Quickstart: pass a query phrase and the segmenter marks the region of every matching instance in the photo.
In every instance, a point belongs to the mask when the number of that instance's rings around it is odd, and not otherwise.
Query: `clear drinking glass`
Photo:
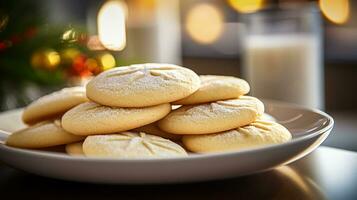
[[[312,4],[308,4],[303,6],[286,9],[279,9],[267,10],[251,14],[245,17],[246,32],[245,38],[243,62],[243,72],[251,87],[251,95],[261,98],[273,99],[300,104],[310,107],[319,108],[323,108],[323,73],[322,64],[321,33],[322,31],[320,14],[316,6]]]

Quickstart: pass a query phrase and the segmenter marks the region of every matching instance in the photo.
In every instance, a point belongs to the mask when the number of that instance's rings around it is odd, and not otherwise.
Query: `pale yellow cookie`
[[[44,121],[24,129],[15,132],[11,134],[8,138],[6,142],[7,145],[16,147],[25,148],[41,148],[54,146],[66,144],[80,141],[84,139],[84,137],[71,134],[66,131],[62,129],[60,120],[56,120],[52,121]]]
[[[134,129],[134,131],[147,133],[148,134],[159,136],[164,138],[176,141],[180,140],[182,137],[181,135],[173,134],[166,132],[162,131],[158,126],[156,122]]]
[[[72,87],[70,88],[66,88],[44,96],[36,100],[27,106],[24,111],[22,117],[23,121],[28,124],[32,124],[53,118],[57,118],[68,110],[77,105],[84,102],[88,101],[84,87]]]
[[[170,64],[163,64],[147,63],[115,68],[104,72],[92,79],[87,85],[87,96],[93,101],[103,105],[122,107],[142,107],[156,105],[175,101],[187,97],[198,89],[200,85],[200,78],[192,70],[182,67]]]
[[[183,136],[183,142],[186,148],[191,151],[201,153],[231,151],[239,150],[257,147],[266,145],[277,144],[283,143],[289,141],[292,137],[290,133],[286,128],[279,124],[274,122],[265,121],[257,120],[249,125],[231,130],[218,133],[201,135],[187,135]]]
[[[79,135],[84,135],[105,134],[119,132],[129,130],[143,126],[154,122],[164,117],[171,111],[171,107],[169,103],[149,107],[135,108],[124,108],[103,106],[93,102],[86,102],[75,107],[70,110],[63,115],[62,120],[63,128],[68,131],[74,134]]]
[[[175,104],[184,105],[195,104],[211,102],[220,100],[224,100],[237,98],[248,93],[250,89],[249,84],[245,80],[230,76],[226,76],[204,75],[200,76],[201,81],[201,85],[199,89],[194,93],[187,97],[174,102],[172,103]]]
[[[83,142],[76,142],[78,143],[74,143],[68,144],[66,145],[65,148],[66,153],[72,156],[84,156],[83,147],[82,149]]]
[[[157,136],[146,134],[142,132],[123,132],[115,134],[108,135],[104,135],[88,136],[85,140],[83,144],[83,150],[86,156],[93,157],[103,157],[126,158],[156,158],[163,157],[165,158],[170,157],[187,156],[186,151],[179,145],[171,141]]]
[[[178,109],[173,111],[164,118],[158,122],[160,129],[167,132],[175,134],[201,134],[214,133],[232,129],[241,126],[243,126],[255,121],[258,117],[264,113],[264,106],[262,102],[256,98],[248,96],[241,96],[240,98],[236,99],[212,102],[210,103],[195,105],[189,105],[183,106]]]

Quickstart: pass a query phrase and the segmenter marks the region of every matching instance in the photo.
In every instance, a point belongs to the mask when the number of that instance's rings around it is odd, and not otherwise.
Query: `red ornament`
[[[0,51],[4,50],[8,47],[7,46],[5,42],[0,42]]]
[[[83,55],[78,55],[78,56],[74,58],[72,65],[73,69],[77,72],[78,72],[78,74],[86,68],[85,61],[86,61],[86,57]]]
[[[31,38],[36,35],[37,31],[38,30],[34,27],[31,27],[25,31],[24,36],[27,38]]]
[[[18,35],[13,35],[12,37],[11,35],[10,41],[13,42],[11,43],[15,45],[16,44],[20,43],[22,40],[22,38]]]
[[[93,75],[93,73],[88,67],[87,62],[86,64],[87,58],[85,55],[81,54],[77,56],[76,56],[73,61],[72,65],[72,69],[70,71],[71,74],[75,76],[86,77]]]
[[[87,77],[92,75],[93,74],[90,70],[86,69],[82,71],[81,71],[79,75],[81,77]]]

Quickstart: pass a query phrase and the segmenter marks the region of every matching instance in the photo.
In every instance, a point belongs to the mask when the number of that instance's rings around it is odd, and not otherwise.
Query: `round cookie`
[[[36,100],[27,106],[24,111],[22,117],[23,121],[28,124],[34,124],[38,122],[58,117],[73,107],[81,103],[88,101],[84,87],[73,87],[69,88],[66,88],[44,96]]]
[[[122,107],[144,107],[166,103],[178,100],[186,97],[195,92],[200,87],[200,79],[192,70],[182,67],[170,64],[160,64],[150,63],[148,64],[140,64],[116,68],[103,72],[91,80],[87,85],[87,95],[89,99],[102,105]]]
[[[201,153],[231,151],[246,149],[260,146],[283,143],[289,141],[292,137],[290,133],[286,128],[279,124],[274,122],[264,121],[258,120],[246,126],[227,131],[218,133],[201,135],[187,135],[183,136],[183,142],[186,148],[191,151]]]
[[[83,147],[82,149],[83,142],[76,142],[78,143],[74,143],[68,144],[66,145],[65,148],[66,153],[72,156],[84,156]]]
[[[199,89],[194,93],[187,97],[174,102],[172,103],[175,104],[184,105],[195,104],[211,102],[221,100],[232,99],[237,98],[248,93],[250,89],[249,84],[245,80],[230,76],[226,76],[204,75],[200,76],[201,81],[201,85]]]
[[[57,119],[53,121],[44,121],[24,129],[15,132],[10,135],[6,141],[6,145],[23,148],[42,148],[49,147],[66,144],[80,141],[84,139],[84,137],[71,134],[64,130],[61,126],[61,121]]]
[[[154,135],[162,137],[166,139],[168,139],[176,141],[180,140],[182,137],[181,135],[173,134],[166,132],[162,131],[158,126],[156,122],[134,129],[134,131],[147,133],[148,134]]]
[[[68,131],[74,134],[79,135],[84,135],[105,134],[119,132],[129,130],[152,123],[164,117],[171,111],[171,107],[169,103],[149,107],[137,108],[124,108],[103,106],[93,102],[86,102],[75,107],[70,110],[63,115],[62,120],[63,128]]]
[[[93,157],[103,157],[126,158],[158,158],[163,157],[165,158],[170,157],[187,156],[186,151],[179,145],[171,141],[157,136],[146,134],[142,132],[124,132],[110,135],[104,135],[88,136],[85,140],[83,144],[83,150],[86,156]]]
[[[183,106],[178,109],[173,111],[164,118],[158,122],[159,128],[164,131],[175,134],[200,134],[215,133],[232,129],[249,124],[255,121],[258,117],[264,113],[264,106],[262,102],[256,98],[248,96],[241,96],[240,98],[228,100],[212,102],[210,103],[195,105],[189,105]]]

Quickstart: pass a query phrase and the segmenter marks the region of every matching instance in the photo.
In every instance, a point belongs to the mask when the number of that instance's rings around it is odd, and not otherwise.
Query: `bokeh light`
[[[46,53],[46,66],[49,68],[54,68],[60,63],[60,59],[61,60],[59,55],[58,52],[54,51],[49,51],[47,52]]]
[[[105,47],[110,50],[119,51],[124,49],[126,44],[126,27],[125,23],[127,10],[126,5],[124,2],[116,0],[112,0],[110,1],[106,1],[100,9],[97,18],[99,39],[103,45]]]
[[[5,15],[0,15],[0,31],[2,31],[7,25],[9,20],[9,16]]]
[[[72,63],[76,56],[77,57],[81,53],[80,51],[74,48],[68,48],[66,49],[62,51],[61,50],[61,54],[62,62],[66,64],[71,63]]]
[[[103,70],[107,70],[112,68],[115,67],[116,63],[115,58],[110,53],[106,53],[100,56],[100,61],[103,68]]]
[[[186,30],[191,38],[195,41],[202,44],[208,44],[212,43],[217,40],[222,33],[224,24],[223,15],[218,8],[211,4],[205,3],[201,3],[191,8],[188,13],[186,21]]]
[[[96,35],[92,35],[94,36],[90,36],[88,39],[87,44],[88,49],[93,50],[104,50],[105,48],[102,44],[98,36]]]
[[[244,13],[250,13],[255,12],[263,8],[264,6],[264,0],[228,0],[229,5],[233,8],[239,12]]]
[[[77,40],[77,35],[76,31],[72,28],[71,28],[67,30],[63,33],[62,38],[62,40],[69,42],[76,42]]]
[[[45,50],[37,51],[32,54],[31,59],[31,65],[36,68],[40,68],[50,70],[56,69],[59,64],[60,64],[61,60],[60,55],[55,51],[51,49],[47,49]]]
[[[98,69],[98,64],[96,60],[92,58],[90,58],[86,60],[85,64],[90,71],[92,71],[96,72]]]
[[[338,24],[342,24],[346,22],[349,18],[350,15],[349,0],[320,0],[319,2],[320,8],[325,17],[332,22]]]

